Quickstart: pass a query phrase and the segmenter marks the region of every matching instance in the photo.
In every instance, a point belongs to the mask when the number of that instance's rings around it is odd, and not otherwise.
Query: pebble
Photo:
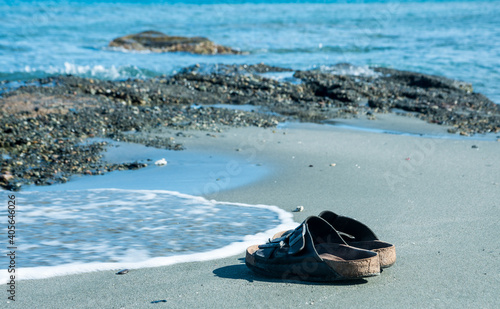
[[[165,158],[163,158],[161,159],[156,161],[155,164],[156,165],[158,166],[162,166],[167,165],[167,162]]]
[[[156,303],[167,302],[167,300],[158,300],[154,301],[151,301],[152,304]]]
[[[129,269],[124,269],[119,271],[115,274],[118,275],[123,275],[128,273],[129,271]]]

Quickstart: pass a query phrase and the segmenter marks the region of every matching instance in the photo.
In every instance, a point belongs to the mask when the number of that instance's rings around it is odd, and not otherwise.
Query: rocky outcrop
[[[481,94],[473,92],[471,85],[442,77],[384,68],[362,68],[345,65],[334,66],[329,70],[296,71],[262,64],[248,65],[193,65],[172,76],[165,76],[144,80],[107,81],[71,76],[60,76],[36,80],[0,96],[0,151],[3,161],[0,167],[0,188],[17,191],[24,183],[44,185],[67,181],[74,174],[98,175],[117,169],[134,169],[142,167],[139,163],[107,164],[101,160],[104,144],[82,144],[87,137],[102,137],[138,143],[161,148],[181,150],[183,146],[175,140],[186,130],[202,130],[219,133],[226,126],[239,127],[243,126],[272,127],[287,119],[277,114],[302,121],[319,122],[327,119],[358,117],[376,118],[377,113],[406,111],[407,117],[415,117],[450,127],[449,132],[470,135],[477,133],[500,133],[500,107]],[[255,105],[255,112],[216,108],[211,104]],[[165,137],[130,134],[130,132],[153,132],[165,129],[177,131],[176,136]],[[273,72],[287,75],[285,79],[272,79]]]
[[[145,31],[140,33],[128,35],[114,39],[109,44],[110,47],[117,47],[129,50],[142,51],[150,51],[159,53],[168,52],[185,52],[197,54],[241,54],[241,52],[226,46],[218,45],[206,38],[202,37],[191,37],[169,36],[163,33],[156,31]]]
[[[473,92],[472,85],[467,83],[437,76],[385,68],[374,67],[370,69],[376,74],[364,75],[334,74],[318,70],[306,71],[297,71],[294,76],[302,80],[308,89],[316,96],[323,97],[332,102],[337,106],[350,106],[355,109],[364,106],[376,112],[386,112],[396,109],[416,114],[417,117],[427,120],[428,122],[451,126],[450,133],[459,132],[463,135],[478,133],[500,132],[500,107],[482,94]]]

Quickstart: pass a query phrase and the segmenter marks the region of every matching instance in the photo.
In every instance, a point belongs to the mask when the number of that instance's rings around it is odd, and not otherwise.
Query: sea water
[[[160,190],[88,189],[90,190],[77,190],[37,191],[15,193],[18,206],[16,242],[17,261],[16,278],[21,279],[35,279],[100,270],[162,266],[181,262],[200,261],[240,254],[250,245],[261,243],[272,234],[294,226],[291,214],[273,206],[219,202],[177,192]],[[7,271],[0,273],[0,280],[7,280]]]
[[[133,171],[117,171],[98,176],[75,176],[69,183],[43,187],[32,186],[20,192],[3,192],[6,206],[8,195],[14,195],[16,203],[15,226],[16,273],[18,279],[34,279],[92,271],[125,268],[129,269],[168,265],[181,262],[200,261],[242,254],[247,246],[264,242],[273,234],[296,226],[291,214],[273,205],[252,205],[208,200],[199,196],[209,194],[216,197],[218,192],[257,181],[272,171],[272,167],[267,167],[243,157],[227,157],[206,152],[189,150],[181,151],[164,150],[130,143],[108,141],[110,145],[104,155],[104,160],[111,163],[126,162],[149,162],[148,167]],[[7,219],[7,207],[1,207],[0,216]],[[153,162],[166,158],[167,165],[157,165]],[[0,271],[0,281],[5,281],[8,274]],[[7,244],[7,225],[1,228]]]
[[[296,69],[306,69],[346,62],[362,67],[373,65],[440,75],[472,83],[475,90],[484,94],[495,102],[500,104],[500,1],[400,1],[394,0],[276,1],[94,1],[42,0],[38,1],[0,0],[0,80],[24,80],[55,74],[70,74],[110,79],[142,78],[173,73],[184,67],[198,63],[248,63],[264,63]],[[248,52],[248,55],[195,55],[184,53],[157,54],[145,52],[128,52],[107,47],[109,42],[117,37],[147,30],[156,30],[171,35],[207,37],[215,42]]]

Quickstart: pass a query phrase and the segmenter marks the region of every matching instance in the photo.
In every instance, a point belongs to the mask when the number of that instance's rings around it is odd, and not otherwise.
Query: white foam
[[[115,65],[107,66],[98,64],[96,65],[80,65],[68,62],[64,62],[63,66],[56,66],[52,65],[48,66],[34,67],[27,65],[21,69],[21,72],[30,73],[44,72],[48,74],[56,74],[54,75],[65,74],[80,76],[114,80],[130,78],[144,78],[148,77],[144,71],[136,66],[130,66],[116,67]]]
[[[301,84],[302,80],[299,79],[294,77],[295,72],[293,71],[286,71],[284,72],[272,72],[260,73],[259,75],[263,77],[275,80],[281,82],[288,82],[294,84]]]
[[[107,47],[103,47],[102,50],[105,50],[118,52],[136,54],[147,54],[156,53],[154,52],[146,49],[142,50],[128,49],[121,47],[113,47],[105,46]]]
[[[64,62],[64,69],[51,67],[51,69],[47,72],[52,73],[57,73],[61,74],[62,73],[66,74],[79,75],[87,75],[101,77],[105,77],[113,79],[117,79],[122,77],[119,70],[114,66],[107,68],[101,65],[93,65],[95,66],[85,65],[85,66],[73,64],[74,63]]]
[[[372,77],[376,77],[382,75],[376,72],[367,66],[357,66],[349,64],[345,64],[341,63],[342,64],[338,64],[331,66],[323,65],[319,67],[319,70],[323,72],[338,75],[359,76]]]
[[[43,234],[43,229],[37,228],[41,233],[29,242],[23,236],[23,230],[19,231],[19,253],[40,251],[40,255],[49,253],[53,257],[67,262],[50,266],[22,267],[16,269],[17,280],[37,279],[96,271],[165,266],[179,263],[210,260],[242,254],[248,246],[263,243],[276,232],[296,227],[291,214],[275,206],[220,202],[171,191],[157,190],[138,190],[99,189],[95,190],[67,191],[76,197],[73,205],[63,198],[51,205],[43,205],[45,212],[54,206],[57,210],[62,205],[78,214],[73,225],[67,227],[67,222],[61,222],[62,226],[55,230],[58,234],[57,238],[47,239]],[[104,215],[114,207],[112,202],[118,199],[115,206],[128,209],[127,217],[123,214],[113,219],[119,221],[112,228],[117,237],[110,238],[105,235],[96,243],[86,239],[81,240],[79,221],[86,226],[85,216],[95,216],[95,204],[82,210],[80,206],[88,206],[87,196],[93,198],[101,207],[97,209],[104,217],[104,222],[110,218]],[[54,212],[46,213],[29,204],[30,199],[39,206],[56,196],[64,193],[60,192],[21,192],[17,196],[20,203],[18,222],[25,222],[26,217],[30,216],[42,225],[50,221],[51,226],[59,220],[53,218]],[[156,234],[157,242],[165,244],[174,255],[168,256],[154,256],[149,248],[141,247],[143,240],[154,234],[147,236],[148,230]],[[137,214],[149,211],[156,212],[156,207],[173,198],[184,203],[185,211],[179,208],[170,212],[163,213],[138,218]],[[168,228],[176,228],[171,224],[161,224],[173,218],[180,222],[188,220],[189,228],[182,228],[182,237],[172,238],[164,231]],[[271,212],[278,224],[272,228],[249,235],[237,234],[245,228],[260,231],[259,222],[266,222],[267,212]],[[186,239],[193,233],[195,240],[208,245],[202,252],[186,249]],[[223,226],[229,230],[222,232],[214,232],[212,217],[216,219],[225,215],[231,219],[227,222],[223,221],[217,226]],[[136,204],[136,208],[122,207],[121,202],[140,201],[146,196],[152,199],[150,204]],[[89,261],[74,262],[75,253],[70,250],[76,250],[79,256],[88,257]],[[115,262],[96,263],[92,261],[103,260],[102,255],[110,256]],[[7,272],[0,272],[0,282],[7,282]],[[149,217],[160,226],[150,226]],[[196,222],[191,218],[197,218],[205,216],[200,222]],[[122,234],[115,230],[121,227],[126,230]],[[145,220],[145,226],[140,227],[137,222]],[[221,244],[220,238],[227,240],[227,245]],[[180,218],[173,216],[174,213],[181,214]],[[191,214],[186,209],[196,209]],[[131,240],[135,238],[140,239],[135,243]],[[213,250],[205,250],[213,246]],[[237,218],[236,215],[246,219]],[[138,236],[139,232],[144,238]],[[213,233],[226,233],[220,235]],[[237,225],[232,224],[237,220]]]

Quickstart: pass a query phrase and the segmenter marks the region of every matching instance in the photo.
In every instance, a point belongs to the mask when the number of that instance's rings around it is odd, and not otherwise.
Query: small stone
[[[11,172],[7,172],[4,174],[0,174],[0,180],[3,180],[8,182],[9,181],[15,177],[11,174],[9,173]]]
[[[167,300],[158,300],[150,302],[153,304],[156,303],[167,302]]]
[[[298,206],[291,212],[301,212],[305,209],[304,208],[303,206]]]
[[[166,164],[168,163],[165,158],[163,158],[161,159],[156,161],[155,164],[155,165],[160,166],[168,165]]]
[[[123,269],[119,271],[115,274],[118,275],[123,275],[128,273],[130,271],[127,269]]]

